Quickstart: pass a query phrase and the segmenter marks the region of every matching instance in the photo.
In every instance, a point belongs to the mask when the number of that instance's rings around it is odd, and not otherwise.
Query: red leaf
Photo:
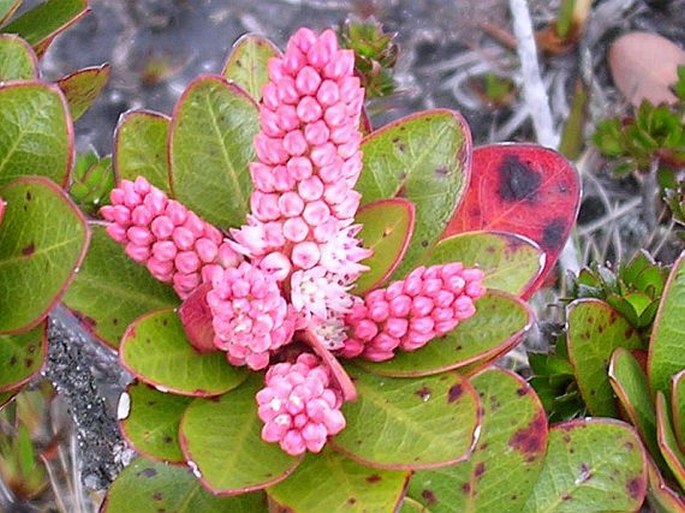
[[[197,288],[184,302],[178,310],[178,314],[189,341],[194,348],[201,352],[207,352],[216,351],[217,349],[213,342],[215,333],[213,329],[211,312],[206,300],[207,293],[211,287],[211,283],[205,283]]]
[[[528,237],[540,245],[546,255],[546,263],[539,277],[522,296],[529,297],[542,283],[556,261],[568,237],[576,218],[579,206],[581,189],[579,176],[575,168],[562,156],[554,150],[531,144],[499,144],[476,148],[473,154],[471,178],[464,200],[448,225],[443,237],[474,230],[497,230],[510,232]]]

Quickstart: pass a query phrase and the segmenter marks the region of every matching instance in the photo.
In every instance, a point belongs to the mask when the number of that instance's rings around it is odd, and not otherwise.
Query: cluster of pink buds
[[[133,182],[124,179],[110,194],[111,204],[101,208],[100,213],[105,220],[111,221],[105,229],[111,238],[124,245],[126,254],[135,261],[145,265],[154,277],[163,282],[171,283],[179,296],[184,299],[200,284],[210,279],[213,272],[218,269],[236,266],[242,259],[223,238],[220,231],[174,200],[170,200],[164,192],[153,186],[144,177],[139,177]]]
[[[283,450],[292,455],[301,455],[307,450],[317,453],[322,449],[328,437],[339,433],[345,426],[345,420],[340,410],[342,399],[340,392],[330,386],[330,373],[327,367],[320,364],[316,356],[309,353],[302,353],[294,363],[280,363],[271,367],[266,374],[266,387],[257,393],[258,415],[265,424],[262,430],[262,439],[271,442],[278,442]]]
[[[427,342],[452,330],[462,321],[474,315],[475,311],[474,301],[483,295],[486,289],[482,286],[483,272],[478,269],[465,269],[461,262],[442,265],[436,265],[428,268],[420,267],[414,270],[403,280],[395,281],[386,288],[374,290],[356,304],[346,318],[346,324],[350,327],[351,337],[345,341],[341,354],[347,358],[360,356],[373,361],[381,361],[391,359],[397,349],[412,351],[423,347]]]

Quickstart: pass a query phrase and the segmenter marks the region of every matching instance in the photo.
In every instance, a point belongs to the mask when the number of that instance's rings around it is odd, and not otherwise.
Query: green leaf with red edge
[[[681,448],[685,448],[685,369],[672,377],[671,382],[671,413],[673,420],[675,434]]]
[[[649,452],[660,468],[664,469],[664,462],[661,456],[656,439],[656,414],[650,393],[646,375],[637,360],[625,349],[619,348],[614,351],[611,359],[608,373],[611,385],[619,400],[627,417],[636,428]]]
[[[249,378],[239,387],[213,400],[197,399],[188,407],[181,422],[180,435],[181,443],[186,459],[196,466],[203,484],[214,493],[226,495],[238,494],[265,488],[281,481],[294,471],[301,459],[287,454],[276,444],[266,442],[261,439],[262,422],[257,415],[256,393],[263,387],[263,374],[251,373]]]
[[[376,376],[357,369],[349,368],[349,372],[355,383],[359,395],[357,401],[344,403],[341,410],[347,421],[345,429],[330,441],[335,449],[366,465],[380,468],[404,470],[433,468],[456,463],[470,456],[477,438],[477,429],[480,423],[479,403],[477,395],[471,384],[462,376],[452,373],[416,378],[392,378]]]
[[[180,301],[171,287],[158,281],[148,272],[147,268],[133,261],[125,254],[122,246],[114,241],[107,235],[103,226],[93,225],[92,230],[92,239],[88,253],[76,277],[66,293],[63,300],[66,305],[81,321],[84,327],[103,343],[114,349],[118,348],[122,337],[129,324],[145,313],[165,307],[176,307]]]
[[[193,348],[187,339],[180,321],[175,311],[170,308],[156,311],[142,316],[132,323],[124,334],[119,351],[121,364],[138,379],[161,390],[183,395],[204,397],[220,395],[240,385],[246,379],[248,372],[243,368],[238,368],[228,364],[225,352],[200,353]]]
[[[243,225],[249,207],[249,198],[252,187],[248,164],[256,158],[252,140],[259,130],[258,109],[255,103],[243,90],[219,76],[204,75],[199,77],[190,84],[175,106],[170,129],[169,144],[171,187],[177,199],[209,222],[223,228]]]
[[[393,359],[383,362],[372,362],[360,359],[355,360],[355,364],[375,374],[386,376],[408,377],[434,374],[463,367],[478,361],[485,361],[510,349],[521,340],[522,335],[530,328],[533,321],[532,313],[524,302],[504,292],[490,290],[482,297],[476,301],[476,312],[474,316],[462,322],[451,332],[430,342],[422,348],[412,352],[398,351]]]
[[[664,459],[680,486],[685,490],[685,456],[679,447],[675,434],[674,435],[669,409],[669,405],[662,391],[658,391],[656,398],[656,433],[657,443]]]
[[[60,79],[57,83],[64,94],[69,106],[71,115],[74,121],[80,118],[88,109],[98,97],[109,81],[111,74],[111,66],[107,63],[97,66],[85,68],[72,73]]]
[[[85,255],[90,235],[86,220],[62,190],[52,182],[42,177],[25,177],[14,180],[0,188],[0,196],[8,203],[0,231],[0,333],[15,333],[29,329],[41,322],[59,299],[72,280]]]
[[[516,295],[524,294],[540,274],[544,265],[545,255],[536,243],[525,237],[510,233],[493,231],[477,231],[458,234],[441,240],[425,260],[425,265],[444,264],[458,261],[469,267],[479,266],[485,273],[484,285],[489,289],[497,289]]]
[[[538,288],[554,265],[576,219],[580,201],[580,180],[577,171],[563,156],[553,150],[530,144],[499,144],[476,148],[473,153],[472,176],[464,201],[454,214],[445,232],[445,237],[458,233],[476,230],[499,230],[523,235],[538,243],[547,256],[544,269],[533,285],[526,292],[527,298]]]
[[[529,513],[605,513],[627,513],[637,511],[644,500],[647,485],[646,456],[639,438],[630,425],[611,419],[587,419],[570,421],[555,425],[550,429],[547,453],[541,473],[531,495],[522,511]]]
[[[41,82],[30,81],[10,83],[0,87],[0,126],[4,127],[0,135],[0,187],[15,178],[28,174],[44,176],[62,185],[67,185],[73,158],[73,129],[65,99],[56,86]]]
[[[355,222],[363,226],[358,236],[364,247],[373,250],[373,255],[361,263],[368,266],[370,270],[362,274],[355,284],[354,293],[359,294],[372,290],[382,285],[400,263],[406,251],[413,232],[415,219],[415,209],[413,203],[403,198],[394,198],[377,200],[360,208],[355,218]]]
[[[671,376],[685,368],[685,353],[682,349],[684,332],[683,325],[683,319],[685,319],[685,252],[683,252],[674,264],[665,287],[651,334],[647,367],[652,392],[661,391],[670,396],[670,382]]]
[[[471,382],[479,395],[483,410],[481,429],[476,448],[469,459],[456,465],[433,470],[415,472],[410,482],[409,495],[429,508],[434,513],[455,513],[465,511],[478,512],[519,513],[522,509],[542,467],[547,445],[548,429],[544,409],[531,387],[515,373],[495,368],[490,368],[472,377]]]
[[[133,181],[139,176],[144,176],[151,184],[170,194],[168,155],[167,157],[167,143],[170,121],[170,117],[151,111],[137,110],[124,113],[120,118],[115,131],[114,142],[114,166],[118,179],[127,179]]]
[[[612,388],[607,373],[610,359],[615,349],[621,347],[630,350],[642,349],[643,344],[638,333],[627,320],[618,314],[611,306],[600,300],[592,298],[575,300],[567,307],[567,343],[569,358],[573,365],[575,377],[582,397],[590,413],[596,416],[618,417],[618,413]]]
[[[0,26],[4,24],[14,13],[21,5],[23,2],[23,0],[0,0]]]
[[[340,454],[326,448],[319,454],[308,454],[290,477],[266,490],[269,497],[281,506],[289,508],[298,513],[312,513],[346,511],[356,512],[375,511],[394,511],[402,499],[409,472],[375,469],[364,466]]]
[[[21,38],[17,36],[9,34],[0,34],[0,82],[4,82],[12,80],[29,80],[38,78],[38,62],[35,53],[29,44]]]
[[[144,383],[136,382],[128,386],[119,401],[119,426],[122,434],[136,451],[148,457],[173,463],[184,463],[185,459],[181,450],[178,435],[181,419],[188,405],[192,402],[194,398],[167,393],[163,393]]]
[[[29,381],[41,371],[47,355],[47,320],[34,329],[23,334],[13,335],[0,335],[0,392],[6,392],[20,387]]]
[[[469,180],[470,160],[472,142],[469,129],[459,113],[443,109],[427,111],[400,119],[369,134],[362,142],[363,168],[356,188],[362,195],[362,204],[385,198],[404,197],[413,202],[416,208],[416,223],[412,239],[403,261],[393,275],[397,279],[414,267],[417,261],[435,245],[461,199]]]
[[[158,513],[162,511],[178,513],[267,513],[266,499],[264,494],[248,494],[237,497],[217,497],[206,491],[187,468],[155,462],[142,457],[137,459],[124,469],[111,486],[100,509],[101,513]]]
[[[685,511],[685,503],[680,495],[666,485],[661,474],[655,464],[648,458],[647,464],[648,476],[648,501],[650,505],[655,513],[671,513]]]
[[[244,34],[234,44],[222,71],[222,75],[242,88],[256,101],[260,101],[262,87],[269,82],[267,65],[270,58],[281,56],[280,50],[269,40],[257,34]]]
[[[38,55],[42,55],[54,38],[56,36],[81,18],[89,12],[88,0],[47,0],[17,18],[3,28],[2,32],[18,34],[32,45]]]

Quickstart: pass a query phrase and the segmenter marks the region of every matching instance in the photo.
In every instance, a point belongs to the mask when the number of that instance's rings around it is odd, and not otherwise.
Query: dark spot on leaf
[[[488,444],[489,443],[485,442],[480,445],[479,449],[482,451],[486,450],[488,446]]]
[[[598,325],[597,329],[598,333],[602,334],[604,330],[604,326],[602,325]]]
[[[423,248],[427,248],[429,245],[429,241],[427,240],[422,240],[420,243]]]
[[[35,244],[32,242],[26,246],[22,249],[22,253],[24,256],[28,256],[32,255],[35,251]]]
[[[523,453],[540,453],[544,448],[546,440],[546,420],[544,412],[541,411],[529,425],[515,432],[508,443],[514,449]]]
[[[584,463],[580,465],[580,474],[577,482],[582,483],[588,481],[592,478],[592,474],[590,471],[589,467]]]
[[[163,498],[163,496],[161,492],[155,492],[152,497],[153,497],[153,500],[157,501],[161,501]]]
[[[448,392],[448,403],[452,403],[459,399],[463,394],[463,387],[461,384],[457,383],[451,387],[450,388]]]
[[[357,502],[356,498],[352,497],[349,497],[347,501],[348,504],[353,505]]]
[[[162,325],[165,326],[169,325],[168,324],[168,323],[167,319],[163,319],[162,321]]]
[[[496,249],[495,247],[491,245],[487,245],[484,249],[484,251],[491,254],[495,253]]]
[[[471,486],[470,483],[466,482],[468,483],[464,483],[461,488],[462,490],[465,494],[469,494],[471,490]]]
[[[391,141],[393,144],[397,144],[400,140],[400,138],[396,136],[391,139]]]
[[[629,450],[633,450],[634,449],[634,445],[633,443],[628,441],[623,444],[625,448]]]
[[[570,443],[571,441],[571,439],[570,435],[566,434],[562,436],[562,441],[565,443]]]
[[[461,345],[457,345],[455,349],[458,351],[461,351],[463,348],[463,346]]]
[[[372,474],[366,477],[366,481],[369,483],[376,483],[382,480],[381,476],[377,474]]]
[[[568,192],[568,189],[567,184],[566,184],[563,182],[559,182],[557,185],[558,192],[564,194]]]
[[[33,366],[34,362],[35,361],[31,358],[27,358],[26,360],[25,358],[25,366],[26,368],[30,368]]]
[[[524,396],[528,394],[528,390],[529,391],[527,387],[523,386],[523,387],[518,388],[516,392],[518,396]]]
[[[627,339],[632,337],[634,332],[633,328],[631,327],[629,327],[625,330],[624,337]]]
[[[406,171],[402,171],[398,172],[397,176],[400,181],[404,181],[407,177],[407,175]]]
[[[117,318],[113,318],[112,321],[112,322],[115,326],[118,325],[119,321]]]
[[[36,346],[34,344],[30,344],[27,349],[29,353],[34,353],[36,349]]]
[[[479,462],[476,466],[474,471],[474,475],[477,479],[478,478],[484,473],[485,469],[485,463],[483,462]]]
[[[434,505],[438,502],[436,497],[433,491],[429,489],[424,489],[421,493],[422,498],[426,501],[427,505],[430,506]]]
[[[436,168],[435,171],[436,176],[441,177],[446,177],[448,174],[448,169],[444,166],[440,166]]]
[[[10,359],[9,364],[10,366],[14,366],[17,362],[17,360],[16,355],[12,355],[12,357]]]
[[[533,202],[541,184],[541,175],[522,162],[515,156],[506,156],[498,169],[499,179],[498,196],[505,201],[515,202],[526,201]]]
[[[429,388],[424,386],[416,391],[415,394],[421,398],[422,400],[426,400],[430,398],[431,392]]]
[[[26,199],[27,201],[31,201],[32,199],[32,195],[30,191],[27,191],[26,194]]]
[[[564,501],[568,501],[572,500],[572,499],[571,495],[567,494],[566,494],[562,496],[562,500]]]
[[[163,442],[166,444],[168,444],[172,443],[173,439],[168,435],[167,435],[163,438]]]
[[[157,473],[156,469],[149,467],[150,468],[146,468],[139,472],[137,474],[138,477],[143,477],[150,478],[154,477],[158,474]]]
[[[511,501],[516,501],[518,498],[518,496],[516,495],[512,495],[510,498]]]
[[[594,322],[594,318],[593,316],[589,316],[587,319],[587,323],[590,324],[592,324]]]
[[[404,143],[397,143],[396,146],[399,152],[403,153],[406,151],[406,147]]]
[[[543,230],[541,243],[542,249],[549,251],[559,249],[564,241],[564,234],[566,226],[565,219],[560,217],[552,220],[545,226]]]
[[[631,498],[636,499],[642,498],[645,492],[645,488],[646,484],[644,480],[638,477],[630,480],[626,485],[626,489]]]

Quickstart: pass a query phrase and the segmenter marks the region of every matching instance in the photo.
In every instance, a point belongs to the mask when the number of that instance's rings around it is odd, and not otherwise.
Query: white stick
[[[509,0],[513,21],[513,29],[517,42],[517,51],[521,65],[523,94],[526,105],[531,117],[538,141],[541,145],[553,148],[558,147],[559,135],[555,132],[547,93],[542,80],[537,55],[537,50],[527,0]]]

